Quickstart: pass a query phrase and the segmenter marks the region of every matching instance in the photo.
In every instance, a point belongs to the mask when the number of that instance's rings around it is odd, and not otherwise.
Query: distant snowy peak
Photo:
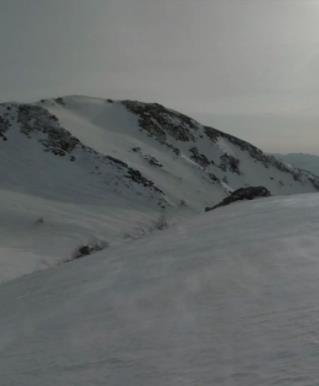
[[[47,171],[47,175],[41,175],[42,181],[37,187],[37,194],[45,189],[46,181],[53,178],[61,183],[55,189],[66,189],[64,181],[71,180],[75,191],[87,193],[94,186],[93,196],[103,196],[103,191],[121,195],[130,200],[139,200],[159,207],[188,205],[192,207],[202,208],[207,205],[216,204],[230,192],[242,187],[263,185],[274,194],[289,194],[316,191],[319,187],[319,178],[287,165],[276,158],[265,154],[253,145],[213,128],[203,125],[187,116],[156,103],[145,103],[129,100],[117,101],[77,96],[70,96],[47,100],[43,100],[36,104],[0,104],[0,138],[4,141],[1,155],[6,163],[13,157],[17,166],[19,160],[23,168],[17,167],[16,175],[29,166],[28,173],[23,172],[20,183],[24,184],[23,191],[32,189],[32,179],[28,181],[26,176],[36,176],[30,172],[38,169],[40,161]],[[3,184],[12,187],[17,178],[11,180],[11,184],[2,176]],[[48,156],[39,155],[40,150]],[[17,146],[21,154],[16,155]]]
[[[292,165],[293,167],[305,170],[318,176],[319,176],[319,156],[317,155],[301,153],[290,153],[286,154],[274,154],[274,156],[284,162]]]

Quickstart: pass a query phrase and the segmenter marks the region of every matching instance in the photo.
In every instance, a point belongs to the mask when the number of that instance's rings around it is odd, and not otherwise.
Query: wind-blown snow
[[[234,385],[251,386],[260,385],[301,386],[318,384],[319,320],[318,294],[319,288],[319,194],[261,199],[251,202],[237,203],[177,224],[165,231],[158,231],[143,239],[103,251],[99,254],[0,285],[0,362],[1,384],[13,386],[33,386],[142,385],[155,386]]]

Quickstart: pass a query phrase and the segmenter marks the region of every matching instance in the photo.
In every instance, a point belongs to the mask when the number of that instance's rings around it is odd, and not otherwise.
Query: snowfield
[[[238,203],[176,223],[166,230],[154,232],[145,238],[111,248],[92,256],[5,283],[0,286],[0,362],[1,384],[5,386],[86,386],[90,385],[137,386],[252,385],[318,386],[319,372],[319,301],[319,194],[305,194],[288,197],[275,197]]]
[[[113,195],[108,195],[105,191],[104,200],[90,203],[76,201],[72,202],[41,198],[32,195],[19,193],[0,189],[0,283],[38,270],[43,270],[65,262],[71,259],[78,248],[89,243],[105,242],[112,246],[128,242],[133,239],[142,237],[150,231],[161,216],[160,208],[148,207],[139,203],[129,202]]]

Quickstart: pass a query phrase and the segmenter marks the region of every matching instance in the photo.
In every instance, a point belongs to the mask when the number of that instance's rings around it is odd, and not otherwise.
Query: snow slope
[[[112,246],[128,242],[132,239],[141,237],[152,229],[161,214],[159,210],[147,207],[141,204],[127,201],[105,194],[104,202],[83,203],[62,201],[38,197],[6,190],[0,190],[0,282],[8,280],[38,270],[42,270],[70,260],[78,248],[89,243],[104,242]]]
[[[166,231],[155,232],[149,237],[106,250],[96,255],[0,285],[0,362],[1,384],[5,386],[92,386],[99,385],[122,386],[231,385],[254,386],[258,385],[317,386],[319,377],[318,357],[319,347],[318,321],[319,317],[318,297],[319,285],[319,194],[274,197],[243,203],[237,203],[177,224]]]
[[[166,201],[159,189],[137,171],[121,161],[103,154],[83,144],[76,138],[70,135],[48,111],[35,105],[2,104],[0,108],[0,135],[0,201],[0,281],[7,280],[39,269],[43,269],[70,259],[77,248],[90,242],[106,242],[113,245],[125,241],[128,235],[134,237],[136,233],[148,228],[159,215]]]
[[[0,282],[62,263],[70,259],[78,248],[91,242],[108,243],[111,248],[147,234],[164,211],[170,222],[177,222],[176,218],[184,218],[218,202],[234,189],[249,185],[264,185],[274,194],[290,194],[316,191],[319,186],[319,179],[285,165],[245,142],[214,129],[204,126],[190,118],[157,104],[149,104],[133,101],[115,101],[77,96],[71,96],[32,104],[0,103]]]
[[[234,190],[240,187],[254,185],[264,185],[274,194],[288,194],[318,191],[319,179],[314,178],[315,182],[301,172],[285,165],[251,145],[232,136],[202,125],[198,122],[182,114],[155,103],[151,104],[134,101],[115,101],[79,96],[71,96],[52,100],[42,101],[41,106],[47,109],[58,118],[62,125],[82,142],[103,154],[108,154],[124,161],[138,170],[164,192],[167,200],[175,206],[182,200],[192,207],[200,208],[213,203],[217,203],[228,194],[228,190]],[[152,164],[150,158],[155,158],[158,164]]]

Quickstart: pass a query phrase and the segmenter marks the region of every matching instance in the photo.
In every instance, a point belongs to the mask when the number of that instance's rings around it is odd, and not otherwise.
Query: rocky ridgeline
[[[220,136],[220,132],[212,128],[201,126],[198,122],[183,114],[168,109],[157,103],[144,103],[136,101],[131,101],[127,100],[122,102],[128,110],[137,115],[139,123],[140,130],[172,150],[177,156],[181,155],[181,149],[178,145],[178,142],[184,145],[189,144],[188,152],[189,157],[203,169],[208,171],[209,167],[213,165],[218,167],[223,171],[230,171],[234,173],[240,174],[239,167],[239,160],[229,154],[225,153],[220,157],[219,165],[217,165],[213,159],[210,159],[200,151],[200,146],[198,146],[198,140],[207,137],[209,141],[216,143]],[[213,176],[211,179],[212,182],[217,182],[220,180],[213,174],[209,172],[209,177]]]
[[[169,142],[169,138],[182,142],[194,142],[195,138],[193,132],[198,129],[198,124],[190,118],[184,115],[174,111],[166,109],[165,107],[157,103],[144,103],[136,101],[126,100],[122,102],[128,110],[138,116],[140,129],[159,142],[170,148],[176,155],[180,155],[180,149]]]
[[[194,131],[198,130],[198,126],[197,122],[183,114],[170,110],[157,103],[145,103],[127,100],[122,102],[127,108],[129,110],[138,116],[141,129],[147,132],[151,136],[155,137],[162,143],[166,143],[168,135],[178,141],[187,142],[194,141],[195,139],[193,132]]]
[[[65,129],[61,126],[56,116],[50,113],[45,109],[39,106],[23,104],[18,106],[18,110],[17,119],[21,132],[29,138],[36,134],[38,135],[38,140],[43,146],[45,150],[59,156],[70,156],[71,161],[75,160],[72,155],[73,151],[76,147],[80,147],[84,149],[79,140],[73,136]]]
[[[185,115],[169,109],[157,103],[144,103],[136,101],[126,100],[122,102],[128,110],[135,114],[138,118],[140,129],[142,131],[162,144],[168,147],[178,156],[181,154],[181,148],[178,144],[178,142],[183,145],[190,143],[188,150],[189,157],[201,167],[207,174],[213,183],[219,182],[223,179],[217,176],[215,171],[229,172],[240,175],[244,172],[241,169],[240,160],[233,155],[226,152],[222,153],[217,161],[212,159],[201,151],[200,141],[205,139],[209,142],[216,145],[219,140],[225,140],[232,145],[249,155],[253,161],[261,163],[265,169],[274,168],[290,175],[294,181],[303,182],[308,181],[313,185],[315,189],[319,190],[319,178],[308,174],[298,169],[289,166],[270,155],[266,155],[261,150],[247,142],[209,126],[203,126],[191,118]]]
[[[131,167],[123,161],[113,157],[99,153],[88,146],[83,145],[78,138],[74,137],[69,131],[62,127],[57,117],[41,106],[30,104],[13,104],[9,106],[1,106],[0,113],[0,137],[7,142],[8,138],[8,133],[11,128],[16,126],[21,134],[25,135],[28,139],[36,139],[42,146],[45,152],[49,152],[57,156],[66,158],[71,162],[75,162],[79,159],[84,158],[88,160],[88,164],[92,167],[91,174],[99,175],[103,177],[104,174],[109,175],[111,174],[121,182],[122,178],[128,182],[143,186],[147,190],[157,196],[159,205],[163,208],[166,204],[163,193],[152,181],[143,176],[140,171]]]
[[[289,166],[272,156],[267,155],[249,143],[211,127],[202,125],[190,117],[167,108],[157,103],[145,103],[128,100],[117,102],[108,100],[104,102],[124,105],[126,109],[137,117],[138,127],[132,119],[132,126],[162,146],[158,151],[170,154],[169,162],[180,162],[191,171],[190,175],[195,173],[199,185],[203,182],[199,189],[209,189],[207,182],[212,185],[212,192],[218,192],[219,197],[241,186],[257,185],[261,184],[275,190],[277,194],[294,192],[319,190],[319,177]],[[17,130],[28,139],[39,141],[44,151],[74,163],[85,163],[89,173],[99,176],[108,184],[116,186],[116,191],[121,192],[122,188],[129,190],[137,186],[143,189],[136,189],[136,193],[143,196],[146,191],[157,197],[160,206],[166,206],[171,188],[161,190],[158,186],[164,186],[162,176],[168,172],[165,157],[157,159],[152,152],[141,144],[137,148],[133,140],[129,151],[135,152],[140,160],[141,169],[136,165],[134,169],[124,160],[100,153],[83,143],[63,127],[55,114],[60,115],[53,108],[54,114],[49,113],[50,107],[68,109],[77,104],[77,98],[68,97],[51,100],[44,100],[37,104],[0,104],[0,142],[11,141],[11,129]],[[104,100],[99,100],[97,106],[102,110],[97,110],[99,114],[103,114]],[[80,106],[85,109],[85,97],[82,97]],[[147,170],[148,176],[143,175],[148,165],[151,169]],[[105,129],[109,123],[106,120]]]
[[[253,159],[262,163],[266,169],[272,166],[284,172],[292,175],[295,181],[301,181],[303,173],[302,171],[296,168],[292,168],[290,167],[273,156],[265,154],[265,153],[256,147],[249,143],[231,135],[210,127],[205,126],[205,132],[208,137],[213,143],[217,142],[218,138],[223,138],[227,140],[231,143],[237,146],[242,150],[247,152]],[[235,172],[240,174],[238,167],[237,160],[233,157],[227,154],[226,155],[230,161],[231,167]],[[319,181],[311,181],[318,190],[319,187]]]

